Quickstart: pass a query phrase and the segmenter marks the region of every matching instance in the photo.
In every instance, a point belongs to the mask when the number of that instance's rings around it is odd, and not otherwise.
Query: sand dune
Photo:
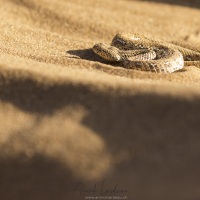
[[[135,32],[159,39],[188,46],[195,49],[200,49],[200,14],[198,1],[164,0],[147,1],[105,0],[72,0],[51,0],[0,0],[0,151],[0,199],[33,200],[45,199],[49,200],[84,199],[88,197],[106,197],[121,196],[131,200],[149,200],[154,199],[171,200],[196,199],[200,198],[199,185],[200,128],[199,124],[200,114],[199,110],[200,106],[200,69],[193,66],[172,74],[158,74],[125,69],[104,61],[92,52],[91,47],[96,43],[101,42],[110,43],[115,34],[119,32]],[[121,192],[109,192],[105,193],[106,189],[113,190],[116,185]],[[76,191],[78,183],[82,183],[82,189],[89,190],[93,189],[93,192],[81,191],[81,184]]]

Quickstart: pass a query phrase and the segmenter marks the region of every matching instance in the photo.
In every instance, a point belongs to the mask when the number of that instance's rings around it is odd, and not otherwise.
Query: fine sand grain
[[[96,43],[103,42],[109,44],[117,32],[134,32],[158,39],[179,44],[200,50],[200,4],[198,0],[145,0],[10,0],[0,0],[0,179],[0,200],[83,200],[87,197],[118,197],[123,196],[130,200],[195,200],[200,199],[200,68],[191,66],[172,74],[159,74],[125,69],[104,61],[92,52],[91,47]],[[112,192],[116,185],[121,192]],[[80,182],[79,191],[74,190]],[[106,189],[112,190],[105,193]]]

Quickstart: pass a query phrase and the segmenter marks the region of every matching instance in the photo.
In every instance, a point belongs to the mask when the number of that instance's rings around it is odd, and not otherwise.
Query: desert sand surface
[[[193,49],[200,49],[200,2],[196,0],[154,0],[83,0],[0,0],[0,180],[0,200],[68,200],[101,199],[118,197],[118,199],[141,200],[198,200],[200,196],[200,69],[194,66],[187,67],[180,71],[170,74],[159,74],[126,69],[104,61],[92,52],[91,47],[96,43],[102,42],[109,44],[115,35],[122,32],[133,33],[139,33],[150,37],[187,46]]]

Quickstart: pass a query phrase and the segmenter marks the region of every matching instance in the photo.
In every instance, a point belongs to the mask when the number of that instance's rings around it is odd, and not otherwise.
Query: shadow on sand
[[[106,61],[94,53],[91,48],[90,49],[86,49],[70,50],[66,51],[67,56],[74,58],[87,60],[94,61],[102,62],[106,63]]]
[[[136,0],[138,1],[155,2],[169,4],[183,6],[195,8],[200,8],[200,1],[198,0]],[[131,1],[133,0],[129,0]]]

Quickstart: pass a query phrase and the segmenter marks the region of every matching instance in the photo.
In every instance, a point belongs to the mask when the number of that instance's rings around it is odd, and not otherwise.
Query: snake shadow
[[[91,48],[88,49],[84,49],[70,50],[66,51],[66,54],[70,55],[72,59],[73,58],[88,60],[93,61],[103,62],[107,62],[99,56],[94,53]]]
[[[75,59],[80,59],[87,60],[91,61],[98,62],[109,65],[116,66],[121,66],[121,64],[117,62],[116,63],[114,62],[108,61],[102,58],[96,54],[95,54],[91,48],[87,49],[82,49],[72,50],[68,50],[66,51],[67,57]]]
[[[191,1],[185,0],[175,0],[177,1],[171,0],[136,0],[138,1],[142,1],[151,2],[149,1],[153,2],[169,4],[176,5],[178,5],[188,7],[196,8],[200,8],[200,1],[198,0],[189,0]],[[132,1],[134,0],[130,0],[128,1]]]

